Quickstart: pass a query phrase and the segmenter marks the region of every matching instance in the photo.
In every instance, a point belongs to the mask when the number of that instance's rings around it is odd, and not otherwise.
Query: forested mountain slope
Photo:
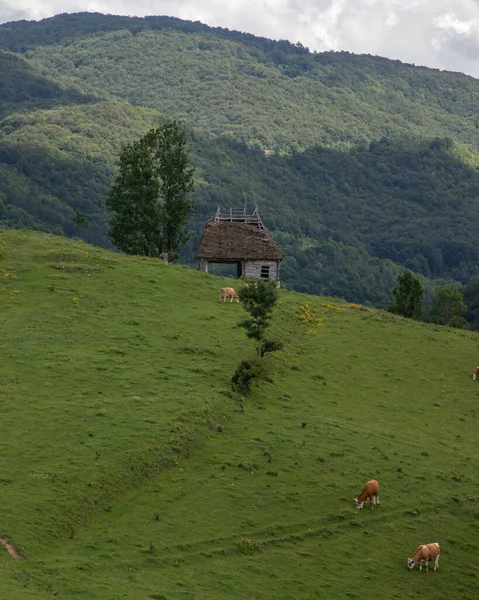
[[[42,65],[52,77],[67,76],[86,92],[124,98],[133,104],[154,108],[206,133],[225,135],[267,148],[287,152],[317,144],[338,147],[344,147],[384,136],[393,137],[408,135],[418,137],[451,135],[469,143],[478,150],[477,131],[479,121],[475,97],[479,90],[478,82],[470,77],[407,65],[377,57],[335,53],[312,54],[302,47],[161,17],[143,19],[81,14],[76,16],[64,15],[43,21],[12,35],[7,26],[0,29],[0,47],[24,51],[25,57]]]
[[[341,53],[311,53],[301,46],[165,17],[131,18],[82,13],[33,22],[8,23],[0,26],[0,172],[0,222],[8,226],[26,226],[75,236],[74,210],[85,212],[91,227],[83,234],[90,242],[108,246],[108,217],[104,208],[105,195],[113,180],[121,146],[166,119],[177,118],[189,130],[193,163],[197,168],[196,214],[191,222],[192,236],[183,256],[191,262],[203,223],[219,206],[243,205],[245,194],[250,204],[257,204],[266,223],[281,246],[285,256],[282,280],[299,290],[340,295],[350,299],[384,306],[401,265],[429,277],[466,281],[478,274],[478,130],[477,102],[479,82],[471,77],[408,65],[382,58]]]

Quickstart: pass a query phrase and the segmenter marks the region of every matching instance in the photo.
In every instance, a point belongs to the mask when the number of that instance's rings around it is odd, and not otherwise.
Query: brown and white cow
[[[379,483],[375,480],[370,480],[365,484],[361,493],[359,497],[355,499],[357,509],[360,510],[362,509],[365,502],[369,500],[371,509],[373,508],[373,504],[379,504]]]
[[[237,294],[233,287],[226,287],[225,288],[221,288],[220,295],[220,304],[223,300],[225,303],[227,298],[230,298],[230,304],[235,298],[236,302],[240,302]]]
[[[426,571],[428,571],[428,562],[434,560],[434,572],[438,568],[438,564],[440,552],[440,545],[437,543],[432,543],[425,545],[420,545],[417,549],[412,558],[408,558],[408,569],[412,570],[416,564],[419,564],[419,570],[422,570],[422,564],[425,563],[426,567]]]
[[[472,376],[472,379],[475,380],[479,377],[479,365],[475,370]]]

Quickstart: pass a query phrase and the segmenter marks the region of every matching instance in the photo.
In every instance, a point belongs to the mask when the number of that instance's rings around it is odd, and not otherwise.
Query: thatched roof
[[[241,261],[245,260],[252,261],[281,261],[282,257],[280,249],[272,239],[267,229],[244,223],[212,220],[207,222],[196,253],[196,260],[205,259],[212,262]]]

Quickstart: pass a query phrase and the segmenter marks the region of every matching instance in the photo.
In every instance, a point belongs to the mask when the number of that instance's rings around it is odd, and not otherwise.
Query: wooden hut
[[[235,212],[231,209],[226,213],[222,213],[218,207],[216,215],[206,223],[195,257],[199,262],[201,270],[208,272],[208,263],[237,264],[237,276],[245,278],[255,278],[279,282],[280,266],[282,259],[281,251],[263,224],[257,210],[248,216],[245,210]]]

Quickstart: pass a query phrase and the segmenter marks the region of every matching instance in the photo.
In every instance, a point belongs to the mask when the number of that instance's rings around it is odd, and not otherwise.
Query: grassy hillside
[[[1,550],[0,596],[15,600],[60,597],[72,599],[201,598],[409,598],[419,594],[443,598],[477,599],[479,588],[476,576],[478,502],[476,424],[479,389],[469,376],[477,364],[476,334],[414,323],[382,312],[335,300],[282,291],[272,327],[286,346],[273,360],[272,382],[262,384],[249,399],[232,393],[229,380],[239,360],[253,353],[253,345],[235,325],[244,314],[240,304],[218,304],[218,291],[226,280],[157,261],[114,254],[92,246],[37,232],[0,232],[1,351],[3,372],[0,536],[8,536],[25,559],[17,561]],[[406,562],[419,543],[440,542],[442,546],[439,573],[407,572]],[[381,482],[381,505],[372,510],[355,511],[353,499],[372,476]],[[320,329],[301,324],[301,316],[316,311],[325,321]]]

